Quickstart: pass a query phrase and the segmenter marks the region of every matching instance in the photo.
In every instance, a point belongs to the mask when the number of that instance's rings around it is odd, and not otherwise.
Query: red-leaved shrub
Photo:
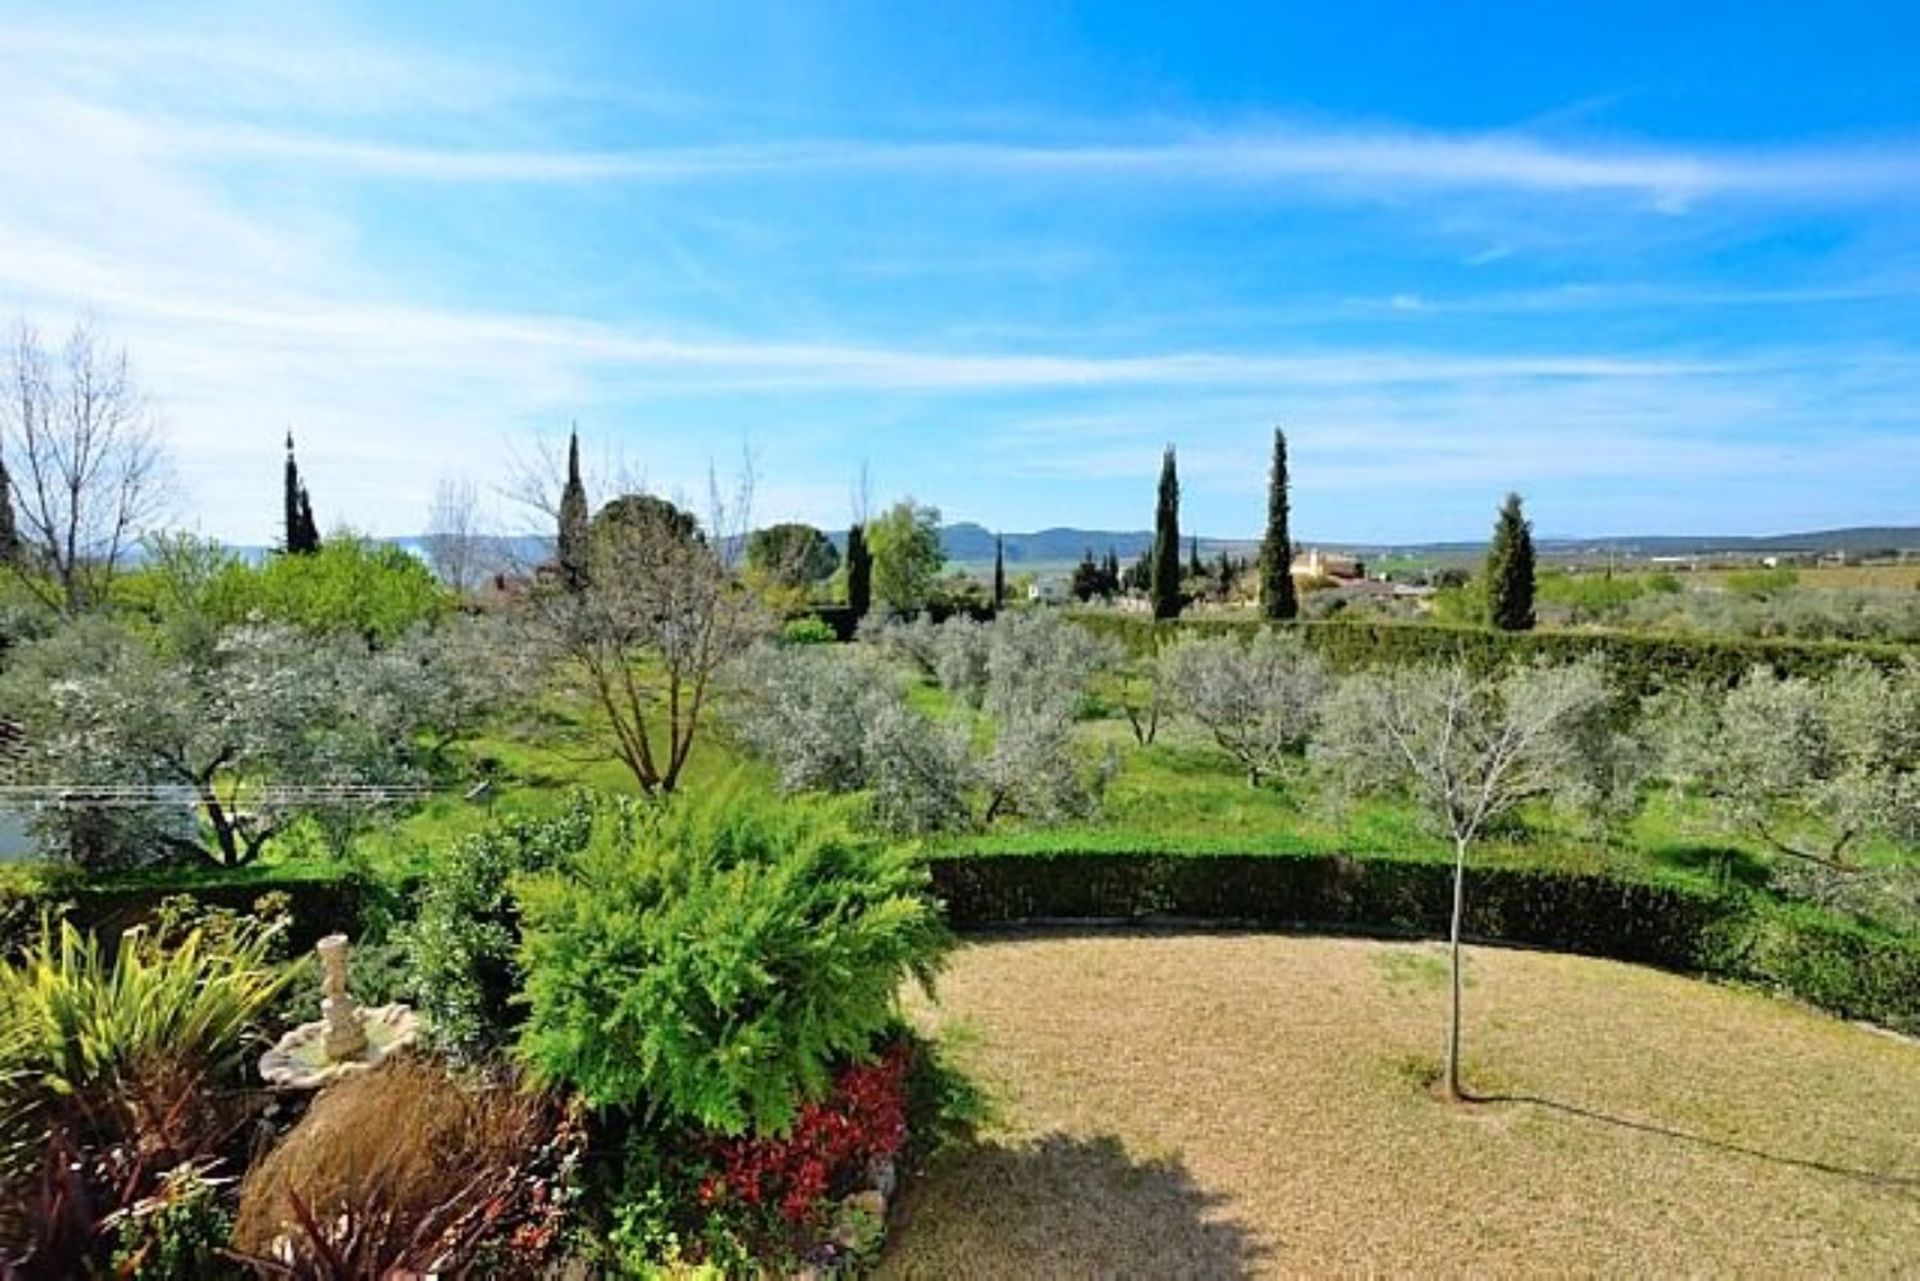
[[[722,1140],[714,1148],[715,1173],[705,1178],[698,1191],[703,1204],[715,1210],[734,1202],[751,1208],[773,1207],[785,1221],[797,1227],[821,1221],[832,1199],[855,1189],[872,1161],[897,1157],[907,1139],[907,1077],[913,1051],[910,1044],[901,1041],[872,1063],[851,1065],[840,1072],[828,1097],[803,1107],[789,1136]]]

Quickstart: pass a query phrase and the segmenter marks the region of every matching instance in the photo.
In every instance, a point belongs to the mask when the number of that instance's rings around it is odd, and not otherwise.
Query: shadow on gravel
[[[1056,1134],[1014,1147],[988,1143],[950,1153],[910,1192],[878,1275],[884,1278],[1021,1278],[1111,1276],[1235,1278],[1249,1276],[1266,1251],[1223,1210],[1227,1199],[1198,1187],[1178,1160],[1134,1160],[1113,1136],[1081,1139]]]

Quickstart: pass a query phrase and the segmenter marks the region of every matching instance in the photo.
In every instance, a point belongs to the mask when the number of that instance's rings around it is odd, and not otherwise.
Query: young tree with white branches
[[[1408,796],[1421,806],[1454,846],[1454,874],[1450,925],[1451,997],[1444,1088],[1449,1100],[1461,1101],[1462,935],[1466,904],[1465,872],[1469,849],[1495,821],[1536,800],[1575,805],[1591,804],[1615,776],[1609,767],[1609,746],[1614,739],[1606,718],[1612,695],[1602,667],[1593,661],[1558,667],[1524,667],[1493,676],[1477,676],[1462,666],[1401,668],[1349,677],[1329,704],[1314,748],[1331,776],[1353,794],[1388,792]]]

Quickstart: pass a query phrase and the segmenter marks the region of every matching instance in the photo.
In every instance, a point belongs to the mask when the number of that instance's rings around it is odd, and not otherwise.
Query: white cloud
[[[1661,213],[1681,214],[1701,200],[1741,197],[1793,200],[1822,205],[1920,195],[1920,156],[1912,146],[1729,152],[1652,147],[1604,149],[1498,135],[1449,136],[1412,132],[1273,131],[1075,146],[972,141],[878,142],[839,139],[613,150],[448,148],[151,118],[145,125],[147,145],[195,160],[246,161],[328,166],[368,176],[439,182],[551,183],[688,181],[704,178],[851,172],[943,179],[971,176],[1237,184],[1307,181],[1338,195],[1425,188],[1585,194],[1613,193],[1639,198]]]

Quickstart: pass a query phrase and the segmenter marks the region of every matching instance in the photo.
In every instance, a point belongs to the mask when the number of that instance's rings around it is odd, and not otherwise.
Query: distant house
[[[1039,604],[1061,604],[1068,598],[1067,583],[1056,575],[1037,579],[1028,587],[1027,598],[1030,603]]]
[[[1323,553],[1317,548],[1310,548],[1304,554],[1296,555],[1291,566],[1291,575],[1297,579],[1331,579],[1337,581],[1349,581],[1365,579],[1365,566],[1357,558],[1338,553]]]

